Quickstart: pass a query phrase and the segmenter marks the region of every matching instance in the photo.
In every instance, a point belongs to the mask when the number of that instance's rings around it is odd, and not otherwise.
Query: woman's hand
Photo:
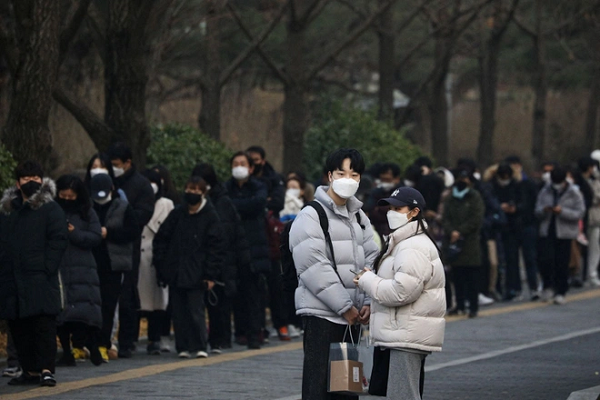
[[[365,272],[370,271],[370,269],[365,267],[360,273],[356,274],[353,280],[353,281],[357,287],[360,279]]]
[[[370,319],[370,307],[369,305],[364,305],[359,313],[358,322],[364,325],[368,324]]]

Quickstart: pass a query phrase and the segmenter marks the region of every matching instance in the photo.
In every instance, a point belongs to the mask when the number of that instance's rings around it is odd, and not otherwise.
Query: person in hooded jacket
[[[390,197],[379,201],[380,205],[389,207],[387,217],[389,226],[392,231],[386,244],[374,266],[374,271],[366,268],[354,278],[355,284],[371,297],[370,335],[374,345],[382,349],[390,349],[389,373],[386,399],[421,399],[423,394],[425,358],[434,351],[441,351],[444,336],[445,324],[444,316],[446,311],[444,269],[437,246],[427,231],[427,225],[424,220],[425,199],[416,189],[403,187],[394,191]]]
[[[169,215],[158,231],[153,242],[154,261],[159,280],[169,285],[169,293],[172,306],[176,349],[180,358],[204,358],[208,357],[207,348],[207,332],[204,299],[206,291],[212,290],[219,279],[226,251],[225,247],[226,243],[217,213],[214,207],[205,195],[207,188],[206,182],[200,177],[192,176],[185,185],[184,204],[176,207]]]
[[[0,318],[7,320],[23,371],[21,375],[10,380],[9,385],[22,385],[39,384],[43,386],[56,386],[56,380],[54,376],[57,349],[56,338],[56,318],[63,306],[63,297],[59,282],[59,267],[64,252],[68,245],[66,220],[64,212],[54,199],[56,189],[53,181],[43,177],[44,173],[41,165],[34,161],[26,161],[15,167],[16,186],[6,189],[0,202],[0,209],[2,216],[0,222]]]
[[[132,269],[132,262],[133,246],[138,234],[138,223],[131,205],[119,197],[112,180],[108,174],[98,174],[91,178],[90,184],[94,210],[98,216],[101,227],[102,243],[97,247],[93,248],[93,253],[97,264],[100,283],[100,291],[102,303],[102,324],[98,342],[103,361],[108,362],[108,350],[112,345],[112,335],[114,315],[119,301],[122,287],[123,273]]]
[[[64,210],[68,227],[69,244],[61,261],[60,274],[65,295],[65,308],[58,317],[58,335],[63,351],[61,358],[57,361],[57,366],[76,366],[76,361],[73,353],[79,353],[80,358],[84,358],[84,345],[89,350],[91,361],[96,365],[100,365],[102,360],[97,341],[102,322],[100,286],[96,262],[92,252],[93,248],[99,246],[102,240],[101,228],[97,215],[91,207],[91,202],[85,185],[79,177],[72,175],[63,175],[57,181],[57,194],[56,201]],[[71,339],[74,344],[71,352]]]
[[[140,300],[140,309],[146,316],[148,324],[148,338],[147,353],[153,355],[161,355],[161,348],[168,348],[169,335],[161,335],[165,321],[168,317],[166,311],[168,303],[168,288],[158,282],[156,271],[153,261],[153,240],[160,227],[174,208],[173,202],[169,199],[162,196],[162,184],[161,177],[155,170],[146,170],[142,173],[150,182],[156,198],[153,216],[142,232],[141,251],[141,257],[138,282],[138,289]]]

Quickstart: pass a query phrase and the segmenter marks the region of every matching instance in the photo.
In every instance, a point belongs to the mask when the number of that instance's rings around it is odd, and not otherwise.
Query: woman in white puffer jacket
[[[426,232],[426,225],[422,218],[425,202],[421,194],[413,188],[403,187],[393,192],[391,197],[380,201],[379,205],[390,205],[387,217],[392,232],[376,264],[377,269],[375,273],[366,268],[355,279],[355,283],[371,297],[371,309],[370,332],[375,346],[391,350],[387,391],[387,399],[421,399],[424,379],[424,364],[426,356],[434,351],[441,351],[444,336],[446,303],[444,271],[437,246]]]

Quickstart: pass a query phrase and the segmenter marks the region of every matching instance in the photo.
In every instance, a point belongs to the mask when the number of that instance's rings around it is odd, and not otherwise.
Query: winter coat
[[[304,205],[304,202],[302,198],[299,198],[286,192],[285,199],[284,208],[279,214],[282,221],[286,221],[293,220],[298,213],[300,212]]]
[[[540,220],[540,226],[539,231],[540,237],[548,237],[550,225],[553,218],[556,220],[556,238],[561,239],[576,239],[579,232],[579,220],[585,215],[585,206],[583,197],[578,188],[570,184],[561,193],[557,193],[553,188],[551,184],[547,184],[542,189],[538,195],[535,210],[536,215]],[[543,210],[547,207],[553,207],[557,205],[562,208],[562,212],[558,216]]]
[[[102,205],[94,202],[94,209],[98,216],[101,226],[106,228],[107,232],[106,238],[102,240],[101,245],[93,249],[93,253],[100,273],[109,271],[118,272],[130,271],[132,268],[132,258],[134,242],[139,236],[138,231],[138,223],[134,212],[130,204],[119,198],[115,198],[106,204]]]
[[[238,272],[249,270],[251,261],[250,247],[242,225],[241,219],[236,210],[223,185],[218,183],[209,190],[208,195],[217,213],[221,222],[221,226],[226,243],[226,251],[224,261],[221,270],[221,279],[225,286],[224,287],[225,294],[230,297],[234,296],[237,291],[237,286]]]
[[[418,227],[417,222],[411,222],[391,233],[388,247],[377,269],[377,273],[367,272],[360,278],[359,285],[371,298],[370,334],[376,346],[397,349],[415,349],[423,351],[440,351],[444,338],[446,301],[444,268],[437,249],[429,237]]]
[[[271,268],[269,246],[267,236],[266,223],[267,187],[256,178],[250,177],[251,178],[240,187],[236,179],[231,179],[225,183],[228,194],[241,219],[243,228],[250,246],[251,260],[251,264],[250,268],[252,273],[269,273]]]
[[[279,218],[279,212],[284,208],[285,188],[283,177],[275,171],[273,167],[267,161],[262,168],[262,172],[260,176],[254,176],[266,186],[268,195],[267,196],[267,204],[266,206],[269,211],[272,211],[275,216]]]
[[[463,198],[459,199],[451,195],[446,198],[444,205],[444,213],[442,217],[442,225],[444,230],[443,251],[445,254],[450,244],[450,236],[453,231],[458,231],[464,240],[463,248],[461,252],[452,264],[458,266],[469,266],[476,267],[481,266],[480,231],[483,222],[484,212],[484,203],[478,191],[471,188]]]
[[[592,227],[596,227],[600,226],[600,179],[592,177],[587,181],[593,193],[593,199],[591,205],[588,210],[588,226]]]
[[[444,180],[433,172],[426,175],[422,175],[416,183],[415,188],[422,194],[426,204],[426,209],[429,210],[437,211],[439,207],[442,193],[444,192],[445,188]]]
[[[378,254],[378,249],[373,239],[373,232],[369,219],[361,209],[362,203],[354,197],[348,199],[346,205],[337,206],[326,192],[327,187],[321,186],[316,190],[315,199],[323,206],[329,221],[329,231],[333,245],[336,265],[339,276],[335,273],[331,259],[331,255],[316,210],[312,207],[306,207],[298,214],[291,227],[289,235],[290,248],[299,279],[298,287],[295,292],[296,314],[314,316],[327,319],[338,324],[347,324],[346,320],[341,316],[353,306],[359,310],[365,305],[369,305],[369,300],[362,291],[353,284],[354,274],[350,271],[359,271],[366,267],[371,267]],[[356,213],[360,213],[360,225],[357,219]]]
[[[2,216],[0,230],[0,270],[0,318],[12,320],[42,315],[58,315],[62,309],[63,301],[58,272],[63,254],[68,245],[66,217],[61,207],[53,200],[56,190],[53,180],[45,178],[39,191],[24,203],[19,189],[15,187],[6,190],[0,202],[0,209]]]
[[[145,311],[166,310],[168,303],[168,288],[159,286],[153,260],[153,249],[152,245],[155,235],[170,213],[174,208],[173,202],[165,197],[161,197],[156,201],[152,218],[144,228],[142,233],[141,250],[141,258],[139,271],[138,288],[141,310]]]
[[[516,209],[515,213],[505,213],[507,224],[506,229],[511,232],[517,232],[521,230],[523,226],[522,219],[522,213],[523,215],[525,205],[522,191],[519,183],[512,179],[508,185],[502,187],[495,178],[491,183],[493,188],[495,197],[497,198],[500,204],[506,203],[510,205],[514,205]]]
[[[102,240],[100,223],[94,209],[89,209],[87,221],[82,219],[79,212],[66,212],[67,221],[76,228],[68,233],[69,243],[64,255],[60,266],[60,274],[65,295],[65,305],[64,309],[57,319],[58,325],[67,322],[81,322],[89,326],[102,327],[100,286],[96,262],[92,252],[93,248],[99,246]]]
[[[200,210],[194,214],[190,214],[186,204],[179,205],[171,212],[156,234],[153,243],[154,262],[159,279],[172,287],[183,289],[200,289],[204,287],[204,280],[219,280],[226,250],[226,241],[221,228],[219,219],[213,206],[208,200],[204,199]]]

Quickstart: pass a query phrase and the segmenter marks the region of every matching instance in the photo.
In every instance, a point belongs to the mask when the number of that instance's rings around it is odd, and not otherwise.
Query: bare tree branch
[[[79,5],[73,16],[71,20],[63,31],[60,36],[60,44],[59,63],[62,63],[66,55],[69,46],[71,42],[75,36],[81,25],[87,13],[91,0],[80,0]]]

